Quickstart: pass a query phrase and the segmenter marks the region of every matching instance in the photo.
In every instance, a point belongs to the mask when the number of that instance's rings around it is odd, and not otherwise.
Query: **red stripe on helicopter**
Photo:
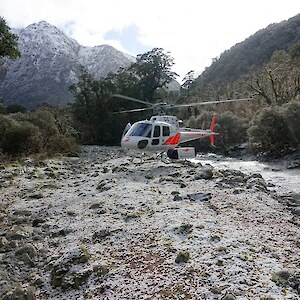
[[[180,135],[180,133],[176,133],[175,135],[168,138],[163,144],[166,145],[175,145],[179,143]]]

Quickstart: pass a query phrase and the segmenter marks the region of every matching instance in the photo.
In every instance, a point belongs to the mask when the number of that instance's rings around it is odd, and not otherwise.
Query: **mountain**
[[[279,23],[272,24],[265,28],[260,30],[242,42],[237,44],[230,49],[221,54],[219,58],[214,61],[211,66],[206,69],[195,81],[196,84],[204,83],[212,85],[217,85],[226,82],[231,82],[248,73],[252,70],[256,69],[269,61],[272,55],[275,50],[288,50],[289,47],[300,40],[300,14]]]
[[[4,99],[6,105],[14,103],[20,104],[30,109],[43,102],[62,105],[72,101],[73,97],[68,89],[69,85],[75,82],[78,78],[80,65],[83,65],[96,78],[104,77],[110,72],[117,72],[120,67],[127,67],[136,59],[108,45],[104,45],[92,47],[85,47],[69,37],[60,30],[44,21],[38,23],[30,25],[23,29],[14,31],[19,37],[19,48],[21,52],[21,57],[16,60],[6,60],[0,74],[0,97]]]

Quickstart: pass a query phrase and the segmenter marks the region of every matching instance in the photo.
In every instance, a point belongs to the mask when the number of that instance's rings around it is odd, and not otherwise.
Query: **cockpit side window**
[[[155,126],[154,128],[153,137],[160,137],[160,135],[161,129],[160,131],[160,126]]]
[[[163,126],[163,136],[170,136],[170,127],[166,126]]]
[[[129,134],[128,132],[129,137],[130,136],[137,136],[150,137],[151,129],[152,129],[152,125],[147,123],[139,123],[131,127]]]

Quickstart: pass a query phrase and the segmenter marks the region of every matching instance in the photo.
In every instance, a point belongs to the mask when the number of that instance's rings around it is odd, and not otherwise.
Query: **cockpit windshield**
[[[138,123],[133,126],[132,127],[128,133],[129,136],[137,136],[150,137],[151,133],[152,125],[147,123]]]

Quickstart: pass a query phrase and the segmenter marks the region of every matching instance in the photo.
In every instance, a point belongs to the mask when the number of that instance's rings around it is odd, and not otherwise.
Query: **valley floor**
[[[142,164],[139,159],[132,159],[119,148],[85,147],[79,157],[55,159],[42,162],[28,160],[22,165],[11,166],[0,170],[0,299],[178,299],[300,299],[299,225],[299,204],[296,195],[277,195],[258,172],[248,175],[238,170],[225,169],[183,161],[167,163],[147,158]],[[200,192],[211,199],[193,200],[188,196]]]

